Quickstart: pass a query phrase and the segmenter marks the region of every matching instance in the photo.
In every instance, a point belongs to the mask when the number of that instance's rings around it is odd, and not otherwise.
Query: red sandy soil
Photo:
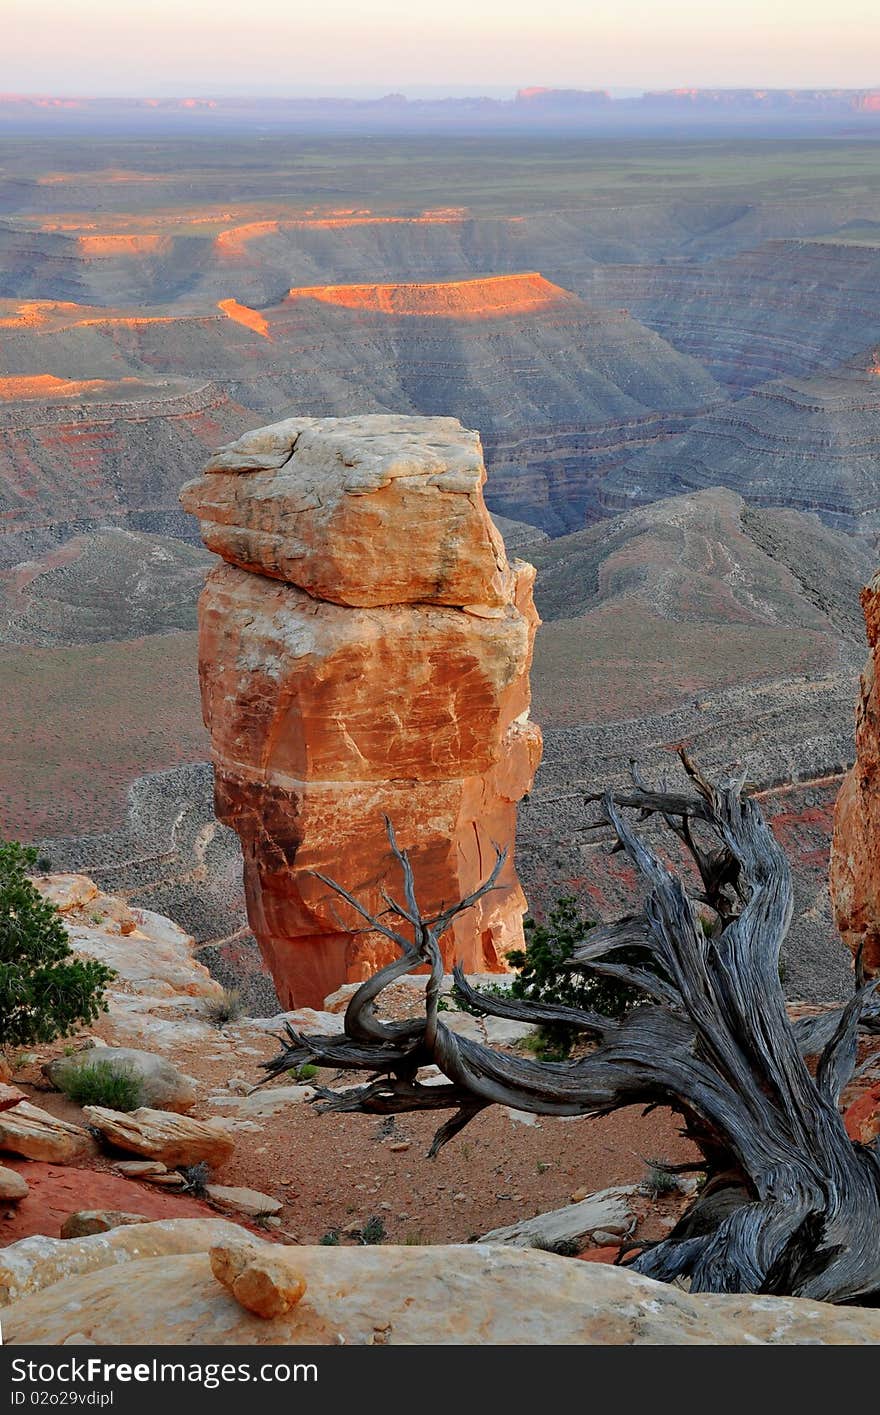
[[[282,1200],[281,1229],[266,1231],[287,1242],[317,1243],[328,1231],[362,1227],[373,1216],[381,1218],[390,1243],[466,1242],[492,1229],[565,1205],[575,1191],[594,1192],[612,1185],[637,1183],[646,1177],[646,1161],[658,1158],[673,1162],[693,1161],[697,1152],[679,1136],[677,1119],[668,1111],[659,1109],[643,1117],[640,1108],[629,1108],[604,1118],[564,1121],[542,1118],[534,1125],[513,1124],[506,1110],[492,1106],[430,1161],[426,1156],[435,1129],[446,1115],[405,1115],[394,1120],[353,1114],[320,1115],[312,1105],[299,1103],[257,1121],[260,1130],[242,1133],[232,1158],[211,1177],[221,1184],[246,1186]],[[14,1079],[34,1103],[74,1124],[84,1122],[79,1108],[60,1094],[27,1084],[21,1077],[37,1079],[35,1066]],[[638,1228],[641,1236],[660,1237],[681,1205],[679,1198],[657,1205],[639,1204],[649,1219]],[[140,1181],[125,1181],[125,1194],[106,1206],[143,1212],[140,1196],[155,1196],[156,1191]],[[211,1069],[189,1056],[177,1058],[180,1068],[206,1080]],[[92,1169],[81,1198],[67,1209],[105,1206],[92,1199]],[[184,1196],[162,1194],[170,1209],[160,1216],[184,1215]],[[260,1076],[257,1057],[238,1073],[255,1082]],[[321,1084],[337,1084],[336,1074],[326,1070],[317,1078]],[[194,1115],[228,1114],[196,1105]],[[264,1054],[273,1055],[276,1043],[268,1037]],[[218,1090],[228,1077],[223,1073],[214,1078]],[[30,1181],[30,1163],[22,1161],[22,1171]],[[346,1074],[343,1085],[361,1079]]]
[[[643,1120],[638,1109],[597,1120],[558,1121],[543,1119],[535,1126],[513,1125],[506,1112],[493,1108],[479,1116],[432,1161],[426,1155],[438,1118],[425,1115],[402,1116],[391,1125],[384,1119],[354,1115],[319,1115],[312,1106],[300,1105],[264,1123],[264,1132],[236,1153],[225,1168],[223,1182],[245,1184],[286,1201],[281,1215],[284,1232],[302,1242],[316,1242],[329,1230],[363,1225],[372,1215],[382,1218],[390,1242],[458,1243],[570,1202],[574,1191],[594,1192],[614,1184],[639,1182],[647,1173],[642,1156],[680,1162],[695,1158],[692,1148],[679,1137],[672,1114],[658,1111]],[[395,1152],[390,1146],[410,1142],[410,1149]]]
[[[388,1242],[416,1244],[467,1242],[489,1231],[570,1203],[573,1195],[645,1181],[649,1162],[686,1163],[698,1159],[697,1151],[680,1135],[678,1118],[667,1109],[628,1108],[606,1117],[566,1120],[539,1118],[534,1125],[515,1123],[505,1109],[490,1106],[432,1160],[426,1157],[434,1129],[445,1115],[404,1115],[393,1119],[352,1114],[319,1114],[313,1105],[298,1103],[255,1121],[256,1129],[240,1132],[233,1157],[213,1176],[219,1183],[251,1187],[282,1201],[281,1227],[263,1232],[284,1242],[314,1243],[333,1230],[341,1233],[341,1242],[357,1242],[356,1232],[371,1218],[381,1218]],[[9,1161],[34,1183],[35,1196],[20,1207],[22,1231],[3,1222],[1,1244],[30,1231],[56,1232],[61,1215],[82,1207],[111,1207],[165,1218],[209,1211],[187,1195],[157,1191],[145,1183],[122,1179],[109,1170],[113,1157],[101,1156],[88,1170]],[[681,1194],[655,1199],[639,1194],[633,1203],[640,1216],[638,1238],[664,1237],[687,1201]],[[36,1104],[69,1121],[83,1123],[80,1109],[60,1093],[44,1089],[36,1062],[16,1074],[15,1081]],[[180,1068],[220,1092],[229,1078],[228,1063],[206,1060],[203,1048],[183,1048],[175,1059]],[[240,1058],[236,1074],[254,1083],[260,1078],[259,1061],[274,1054],[277,1043],[268,1035],[256,1045],[257,1055]],[[867,1119],[858,1098],[877,1082],[871,1070],[844,1093],[844,1107],[856,1106],[861,1124]],[[880,1046],[867,1038],[859,1045],[859,1062],[880,1065]],[[323,1070],[314,1081],[329,1086],[352,1084],[362,1078]],[[599,1261],[612,1261],[617,1250],[590,1249],[583,1255]],[[234,1114],[198,1104],[195,1115]]]
[[[18,1171],[26,1179],[30,1191],[27,1197],[16,1203],[0,1204],[0,1247],[35,1234],[58,1237],[61,1225],[68,1215],[81,1210],[105,1209],[143,1215],[152,1220],[186,1217],[217,1217],[216,1212],[204,1203],[184,1194],[175,1194],[127,1179],[113,1171],[57,1165],[2,1156],[4,1166]]]
[[[625,1108],[606,1117],[565,1120],[540,1117],[529,1125],[500,1106],[485,1109],[432,1160],[427,1158],[431,1137],[446,1113],[381,1117],[352,1114],[320,1114],[313,1104],[293,1102],[270,1116],[250,1116],[233,1106],[218,1108],[201,1101],[193,1108],[195,1116],[239,1116],[254,1127],[238,1131],[235,1153],[212,1177],[221,1184],[247,1186],[281,1201],[280,1227],[264,1231],[282,1242],[316,1243],[333,1231],[351,1243],[371,1218],[381,1219],[387,1242],[417,1244],[468,1242],[492,1230],[571,1203],[573,1194],[581,1196],[615,1185],[638,1185],[647,1179],[651,1162],[694,1163],[699,1154],[679,1133],[679,1119],[668,1109]],[[56,1232],[59,1214],[81,1207],[110,1207],[162,1216],[206,1211],[189,1196],[157,1191],[143,1182],[122,1180],[110,1172],[113,1156],[102,1155],[85,1168],[41,1167],[61,1178],[39,1185],[25,1217],[35,1229]],[[232,1095],[227,1086],[232,1075],[253,1086],[261,1079],[260,1062],[277,1054],[277,1039],[249,1031],[231,1059],[200,1040],[182,1038],[172,1057],[177,1066],[199,1082],[201,1095]],[[61,1041],[26,1058],[13,1079],[37,1105],[70,1122],[84,1123],[79,1106],[48,1087],[40,1072],[41,1063],[64,1048]],[[662,1238],[688,1200],[678,1192],[667,1198],[636,1197],[639,1239]],[[879,1080],[880,1042],[872,1037],[859,1043],[859,1061],[864,1073],[843,1094],[844,1109]],[[413,996],[402,989],[388,989],[382,1015],[397,1020],[413,1012]],[[363,1077],[324,1068],[311,1083],[336,1088],[358,1083]],[[99,1018],[90,1031],[113,1042],[113,1018]],[[29,1179],[40,1170],[23,1161],[17,1165]],[[792,1015],[822,1010],[801,1005]],[[605,1261],[610,1256],[590,1250],[590,1256]],[[163,1006],[157,998],[152,1010],[159,1017]],[[270,1084],[294,1084],[295,1076]],[[46,1218],[29,1219],[43,1207]]]

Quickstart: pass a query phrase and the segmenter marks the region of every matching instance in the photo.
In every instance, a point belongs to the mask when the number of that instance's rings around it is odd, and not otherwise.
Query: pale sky
[[[497,92],[527,85],[627,88],[693,86],[880,86],[880,0],[625,0],[418,0],[171,0],[0,0],[0,92],[107,94],[267,93],[294,94],[402,91]]]

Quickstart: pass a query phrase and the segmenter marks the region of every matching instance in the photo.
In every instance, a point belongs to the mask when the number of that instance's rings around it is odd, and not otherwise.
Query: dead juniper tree
[[[792,886],[787,860],[741,780],[712,785],[682,752],[690,790],[651,789],[636,775],[630,792],[592,797],[646,887],[641,912],[593,929],[571,953],[571,967],[592,970],[634,986],[642,1000],[619,1020],[563,1005],[546,1005],[476,991],[456,969],[456,984],[467,1003],[484,1015],[576,1028],[590,1045],[586,1053],[565,1062],[549,1062],[497,1051],[451,1032],[439,1007],[443,967],[439,940],[453,919],[493,888],[505,856],[476,893],[429,917],[420,912],[412,866],[388,825],[390,844],[403,875],[403,902],[382,893],[387,912],[374,917],[349,892],[322,876],[363,921],[399,947],[401,956],[359,987],[346,1010],[344,1036],[304,1036],[288,1027],[281,1053],[265,1066],[270,1076],[306,1062],[371,1073],[366,1084],[343,1092],[319,1091],[319,1109],[388,1115],[419,1110],[452,1111],[433,1139],[432,1155],[484,1108],[495,1103],[550,1116],[600,1115],[634,1103],[671,1106],[702,1155],[707,1182],[668,1238],[629,1254],[634,1270],[665,1281],[686,1277],[693,1291],[792,1294],[841,1303],[880,1297],[880,1141],[866,1147],[849,1140],[839,1109],[841,1091],[854,1072],[859,1028],[880,1029],[872,985],[858,978],[855,995],[839,1012],[791,1025],[779,978],[779,954],[792,914]],[[422,1017],[383,1022],[375,1006],[385,987],[424,964],[429,967]],[[673,832],[693,864],[690,890],[639,836],[625,816],[632,811],[640,821],[654,816]],[[418,1069],[434,1062],[447,1079],[442,1085],[420,1085]],[[818,1054],[814,1079],[803,1058]],[[630,962],[613,961],[624,947]],[[645,963],[632,962],[634,946]]]

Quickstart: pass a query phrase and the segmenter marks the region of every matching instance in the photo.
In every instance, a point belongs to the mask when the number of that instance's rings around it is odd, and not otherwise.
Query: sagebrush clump
[[[96,1105],[119,1111],[126,1112],[137,1109],[142,1104],[142,1087],[139,1079],[130,1068],[103,1059],[77,1066],[72,1066],[61,1074],[58,1083],[61,1090],[73,1101],[81,1106]]]
[[[656,1199],[677,1191],[679,1187],[675,1173],[669,1169],[663,1160],[651,1158],[648,1162],[648,1175],[642,1187],[652,1198]]]
[[[244,1004],[240,992],[234,988],[223,988],[219,994],[206,1000],[204,1007],[206,1017],[217,1026],[222,1026],[235,1021],[242,1017],[244,1012]]]

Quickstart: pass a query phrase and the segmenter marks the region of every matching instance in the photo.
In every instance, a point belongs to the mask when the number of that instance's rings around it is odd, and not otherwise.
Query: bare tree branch
[[[634,1104],[671,1106],[703,1153],[709,1182],[667,1239],[642,1249],[631,1261],[636,1270],[667,1281],[684,1276],[695,1291],[782,1292],[838,1302],[880,1295],[880,1147],[850,1142],[838,1108],[840,1092],[854,1072],[858,1028],[880,1029],[880,1008],[872,986],[861,987],[844,1010],[790,1024],[779,979],[779,952],[793,912],[789,864],[740,779],[713,785],[683,751],[680,758],[694,794],[648,789],[635,772],[633,792],[592,794],[646,889],[641,912],[595,929],[571,951],[571,966],[612,976],[637,989],[643,1001],[617,1021],[577,1008],[498,997],[471,987],[457,968],[454,982],[469,1005],[486,1015],[574,1027],[595,1044],[575,1060],[552,1063],[493,1049],[452,1032],[440,1011],[442,930],[493,888],[505,861],[500,851],[490,878],[470,896],[426,919],[418,912],[411,866],[388,827],[391,849],[403,872],[406,907],[393,906],[414,931],[412,941],[390,929],[332,881],[324,879],[375,930],[396,941],[403,955],[357,989],[345,1014],[345,1037],[306,1038],[289,1029],[280,1054],[265,1067],[270,1076],[304,1059],[370,1073],[368,1084],[341,1092],[320,1091],[319,1108],[380,1114],[425,1110],[454,1112],[434,1137],[432,1155],[491,1103],[554,1116],[589,1116]],[[625,817],[627,810],[644,820],[657,815],[696,864],[704,891],[694,899]],[[403,1022],[381,1022],[375,1008],[386,986],[427,963],[424,1016]],[[420,1085],[418,1070],[431,1062],[448,1078],[442,1085]],[[637,945],[647,964],[615,962],[614,952]],[[706,928],[699,908],[709,903],[718,921]],[[815,1081],[803,1059],[819,1054]],[[695,826],[713,842],[696,841]]]

